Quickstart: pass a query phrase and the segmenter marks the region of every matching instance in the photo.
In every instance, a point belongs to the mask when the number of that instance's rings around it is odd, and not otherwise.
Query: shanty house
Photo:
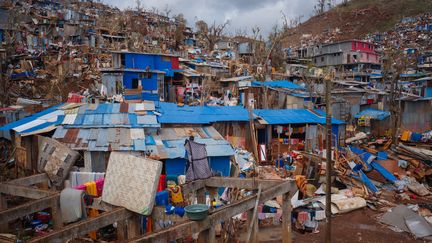
[[[118,94],[123,94],[126,100],[150,100],[157,101],[166,99],[176,73],[181,72],[179,68],[179,57],[165,54],[154,54],[144,53],[124,52],[112,52],[112,68],[101,69],[102,75],[102,82],[105,87],[105,94],[109,97]]]
[[[368,42],[356,40],[347,40],[339,42],[321,45],[318,46],[313,49],[312,59],[314,64],[319,67],[327,67],[331,66],[339,69],[341,73],[341,78],[352,77],[356,80],[365,82],[370,80],[370,77],[374,70],[380,70],[381,66],[380,62],[379,55],[374,44]]]
[[[244,88],[240,90],[240,100],[243,105],[248,106],[247,101],[253,99],[254,101],[254,108],[263,109],[271,108],[274,109],[300,109],[305,107],[305,101],[310,101],[310,95],[307,93],[305,88],[299,85],[289,81],[285,80],[276,80],[272,81],[264,81],[266,82],[254,81],[252,82],[250,87]]]
[[[325,113],[319,110],[297,109],[258,109],[253,111],[257,120],[256,125],[257,133],[257,137],[260,153],[260,160],[265,161],[269,158],[267,154],[268,150],[273,158],[277,158],[279,148],[281,153],[291,150],[323,150],[325,143],[325,131],[326,117]],[[338,141],[333,145],[343,144],[345,137],[345,125],[342,121],[332,118],[332,141]]]
[[[385,136],[390,127],[390,122],[389,120],[390,116],[390,112],[369,108],[360,112],[354,116],[361,131],[368,133],[372,133],[375,136]]]
[[[158,108],[153,101],[145,101],[141,103],[115,103],[93,104],[70,103],[59,105],[2,127],[2,130],[13,130],[15,135],[15,142],[18,148],[17,159],[17,164],[22,165],[29,170],[36,168],[38,159],[38,137],[32,135],[42,135],[53,138],[73,150],[80,152],[82,159],[77,162],[81,171],[96,172],[105,172],[110,153],[114,151],[148,157],[162,161],[165,165],[163,169],[165,175],[183,175],[186,162],[184,144],[185,140],[193,135],[197,142],[206,144],[208,157],[212,170],[226,176],[230,176],[231,157],[235,152],[229,143],[215,129],[208,124],[204,126],[199,125],[189,126],[179,123],[174,127],[161,127],[156,114]],[[163,120],[163,114],[158,118]],[[168,109],[167,114],[171,113]]]

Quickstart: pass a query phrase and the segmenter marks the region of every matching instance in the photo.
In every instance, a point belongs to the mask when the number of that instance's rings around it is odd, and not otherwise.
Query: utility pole
[[[331,89],[332,75],[329,73],[325,78],[326,87],[325,91],[326,109],[326,136],[327,134],[326,141],[326,206],[325,210],[326,218],[326,234],[325,243],[331,243],[331,173],[332,169],[331,148],[332,131],[331,116]]]

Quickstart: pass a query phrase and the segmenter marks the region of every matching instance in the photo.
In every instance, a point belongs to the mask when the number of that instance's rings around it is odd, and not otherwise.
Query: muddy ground
[[[368,207],[345,214],[335,216],[332,220],[332,242],[337,243],[357,242],[372,243],[386,242],[389,243],[403,243],[432,242],[427,240],[417,240],[409,234],[404,232],[400,233],[392,231],[388,226],[378,223],[378,218],[381,214],[371,210]],[[325,242],[325,222],[322,221],[318,229],[319,233],[308,233],[304,234],[294,231],[294,242],[299,242],[318,243]],[[259,242],[281,242],[281,226],[273,226],[271,227],[260,227],[259,236]],[[243,243],[247,234],[243,232],[240,239]]]

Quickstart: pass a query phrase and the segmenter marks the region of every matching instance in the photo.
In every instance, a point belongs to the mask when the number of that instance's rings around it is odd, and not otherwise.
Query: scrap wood
[[[254,207],[252,219],[249,226],[247,235],[246,242],[250,242],[251,237],[253,229],[255,225],[256,224],[257,224],[256,220],[258,212],[258,206],[261,195],[262,188],[260,183],[258,189],[257,198],[255,203],[255,207]],[[256,231],[255,233],[257,233]]]

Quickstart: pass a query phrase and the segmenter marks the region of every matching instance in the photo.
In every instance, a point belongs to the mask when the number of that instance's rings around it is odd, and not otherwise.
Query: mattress
[[[117,206],[121,206],[131,211],[144,215],[150,215],[154,205],[156,193],[160,175],[162,170],[162,162],[132,155],[124,152],[112,152],[109,159],[102,195],[102,200],[107,203]]]

